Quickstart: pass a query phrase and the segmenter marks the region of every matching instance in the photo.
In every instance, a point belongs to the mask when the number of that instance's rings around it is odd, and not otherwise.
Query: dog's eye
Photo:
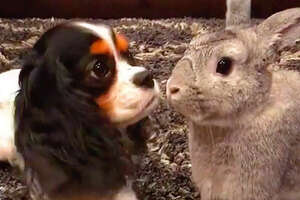
[[[93,76],[96,78],[106,77],[105,76],[110,72],[109,65],[108,67],[107,63],[102,62],[99,60],[97,60],[94,64],[93,66],[92,75]]]
[[[216,71],[218,73],[226,76],[230,74],[232,70],[232,62],[231,58],[227,57],[223,57],[218,61]]]

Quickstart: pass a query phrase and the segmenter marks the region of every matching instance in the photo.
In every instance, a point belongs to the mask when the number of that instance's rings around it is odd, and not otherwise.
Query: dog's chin
[[[132,98],[136,100],[131,102],[127,102],[123,104],[118,104],[115,108],[111,116],[110,117],[111,122],[117,126],[121,128],[124,128],[128,126],[136,123],[150,114],[157,106],[159,102],[159,88],[157,83],[155,81],[155,85],[154,89],[140,89],[139,93],[140,94],[135,96],[140,96],[140,98]]]
[[[126,127],[128,126],[136,123],[147,116],[148,115],[155,109],[158,104],[158,100],[159,101],[157,96],[153,95],[152,97],[142,102],[135,107],[133,109],[132,107],[128,108],[120,108],[116,109],[114,115],[111,119],[111,122],[118,126],[119,127]]]

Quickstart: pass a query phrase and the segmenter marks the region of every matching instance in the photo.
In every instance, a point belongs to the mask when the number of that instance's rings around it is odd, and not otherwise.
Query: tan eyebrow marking
[[[118,51],[122,52],[126,52],[128,49],[129,45],[128,41],[125,36],[124,36],[121,34],[117,34],[116,37],[116,46]]]
[[[102,39],[99,39],[92,43],[92,45],[90,47],[90,53],[93,54],[112,54],[112,52],[109,46],[108,42]]]

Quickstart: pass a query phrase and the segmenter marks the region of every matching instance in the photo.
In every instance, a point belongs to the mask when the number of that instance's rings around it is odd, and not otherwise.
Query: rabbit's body
[[[262,200],[268,199],[277,200],[296,200],[300,199],[300,114],[299,110],[300,106],[300,74],[283,70],[274,73],[273,79],[274,83],[272,86],[270,94],[270,100],[267,106],[258,107],[256,112],[241,119],[236,119],[237,125],[231,128],[215,126],[202,126],[192,122],[189,123],[190,134],[189,137],[189,146],[191,154],[193,179],[200,190],[202,200],[214,199],[245,200],[255,199]]]
[[[237,200],[238,199],[257,199],[296,200],[300,199],[300,95],[300,73],[283,69],[272,70],[272,84],[269,92],[266,96],[268,100],[259,105],[250,112],[234,119],[231,123],[235,123],[232,127],[220,126],[221,123],[216,125],[199,125],[191,121],[189,123],[189,146],[191,154],[193,178],[200,190],[202,200],[219,199]]]
[[[278,61],[280,57],[280,52],[286,48],[294,47],[296,42],[300,37],[300,8],[294,8],[275,14],[256,27],[242,28],[247,26],[235,26],[220,32],[201,35],[193,40],[182,59],[178,62],[167,84],[167,94],[170,104],[187,118],[190,130],[189,143],[192,165],[192,176],[201,194],[201,200],[300,200],[300,63],[297,71],[281,65]]]

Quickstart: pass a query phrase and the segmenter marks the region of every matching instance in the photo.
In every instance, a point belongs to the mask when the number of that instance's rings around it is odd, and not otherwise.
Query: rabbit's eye
[[[222,57],[218,62],[217,65],[216,72],[223,75],[229,75],[231,73],[232,69],[232,60],[230,58],[226,57]]]

